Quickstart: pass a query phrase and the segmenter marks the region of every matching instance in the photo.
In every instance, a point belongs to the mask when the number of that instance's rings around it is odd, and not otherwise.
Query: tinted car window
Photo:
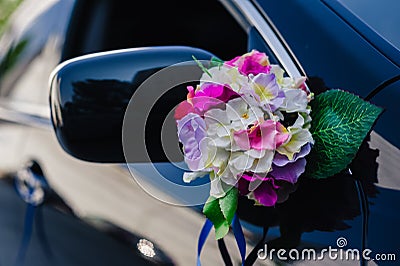
[[[201,48],[210,52],[224,59],[229,59],[239,54],[246,52],[247,38],[246,33],[218,0],[195,1],[137,1],[83,0],[77,2],[69,29],[63,53],[63,60],[78,56],[87,53],[125,48],[167,45],[183,45]]]
[[[207,50],[223,59],[230,59],[237,55],[246,52],[247,34],[229,13],[219,1],[211,0],[203,1],[193,8],[193,3],[188,1],[162,1],[155,3],[151,1],[91,0],[41,1],[39,6],[33,1],[27,0],[15,14],[9,31],[0,42],[1,51],[0,56],[0,96],[46,105],[48,104],[48,78],[53,68],[62,61],[85,54],[102,51],[136,47],[172,45],[182,45],[198,47]]]
[[[9,97],[15,100],[24,101],[40,104],[48,104],[48,78],[52,70],[59,62],[61,54],[61,47],[64,41],[64,37],[74,2],[73,0],[57,1],[51,1],[47,0],[38,2],[28,0],[23,2],[12,18],[9,26],[9,30],[5,33],[0,42],[0,94],[2,98]]]

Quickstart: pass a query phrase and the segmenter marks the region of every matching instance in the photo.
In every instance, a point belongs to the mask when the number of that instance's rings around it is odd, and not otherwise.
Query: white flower
[[[285,71],[278,65],[274,64],[271,65],[270,73],[273,73],[275,75],[277,82],[281,87],[286,87],[283,85],[285,85],[287,80],[284,79],[284,75]]]
[[[259,108],[254,106],[250,106],[243,98],[236,98],[229,101],[226,106],[226,110],[227,116],[231,121],[231,128],[236,131],[244,129],[247,129],[249,125],[254,125],[257,121],[261,122],[264,118],[264,112]]]
[[[216,198],[220,198],[222,197],[226,194],[222,186],[222,183],[219,177],[213,177],[215,178],[211,179],[210,188],[210,196],[212,196]]]
[[[206,175],[210,173],[208,172],[199,171],[197,172],[185,172],[183,175],[183,180],[185,183],[189,183],[194,180],[200,177],[204,177]]]
[[[238,179],[238,174],[236,173],[237,174],[232,173],[229,167],[226,167],[222,173],[223,174],[219,175],[220,179],[226,184],[232,186],[233,186],[237,183]]]
[[[227,115],[226,111],[221,109],[212,109],[207,111],[204,115],[205,122],[207,126],[207,135],[211,137],[216,147],[221,147],[226,148],[230,146],[231,140],[231,122]]]
[[[254,160],[254,158],[243,152],[235,152],[231,154],[231,157],[228,164],[230,170],[234,176],[240,175],[241,174],[247,171],[252,167]]]
[[[300,89],[284,89],[285,97],[283,103],[280,108],[280,109],[289,113],[298,112],[310,113],[310,108],[307,108],[308,102],[308,100],[306,92]]]
[[[217,148],[215,156],[213,162],[212,160],[212,165],[213,167],[218,169],[222,172],[223,170],[226,166],[228,162],[230,155],[230,153],[226,150],[222,148]]]
[[[277,150],[279,153],[287,156],[289,160],[293,159],[294,154],[300,152],[301,147],[308,143],[314,143],[314,141],[312,137],[312,135],[308,129],[302,128],[305,124],[305,120],[301,114],[299,114],[293,126],[288,127],[288,130],[290,134],[290,137],[287,142],[280,146]]]
[[[282,105],[285,95],[281,87],[278,83],[275,74],[269,74],[261,73],[255,76],[250,75],[252,89],[253,89],[256,95],[256,99],[258,98],[261,106],[264,110],[269,111],[274,111]]]
[[[212,196],[216,198],[219,198],[225,196],[227,191],[233,187],[236,184],[237,180],[235,179],[236,180],[232,183],[227,183],[224,177],[215,175],[214,173],[210,173],[210,181],[211,179],[210,188],[210,196]]]
[[[216,176],[220,177],[226,184],[232,185],[236,184],[237,181],[236,174],[232,173],[232,172],[228,166],[229,161],[230,157],[230,152],[224,149],[218,149],[215,158],[213,162],[213,167],[216,172]]]
[[[246,152],[250,157],[254,158],[253,163],[249,170],[254,173],[268,173],[271,169],[272,163],[274,156],[275,152],[271,150],[263,150],[259,151],[255,150],[250,150]]]
[[[203,73],[202,77],[200,79],[200,85],[201,85],[205,82],[211,82],[219,84],[229,84],[232,89],[236,92],[240,92],[240,91],[248,82],[248,78],[245,76],[239,73],[238,69],[234,67],[231,67],[223,65],[222,66],[218,66],[208,69],[208,71],[211,75],[211,78],[207,73]]]
[[[284,77],[284,75],[285,71],[278,65],[271,65],[271,68],[270,73],[271,73],[275,74],[277,81],[278,84],[284,89],[295,88],[297,89],[305,82],[306,78],[304,77],[293,78],[289,77]]]

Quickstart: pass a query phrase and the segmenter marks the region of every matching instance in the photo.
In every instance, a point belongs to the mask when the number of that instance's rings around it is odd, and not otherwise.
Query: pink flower
[[[186,100],[179,103],[179,104],[175,110],[174,116],[175,120],[179,120],[186,116],[187,114],[191,113],[195,113],[193,105]]]
[[[276,184],[275,185],[275,180],[271,177],[262,177],[255,174],[249,173],[244,173],[240,178],[238,182],[238,189],[240,194],[245,196],[251,192],[250,189],[252,183],[255,183],[256,188],[253,191],[254,198],[260,203],[265,206],[274,206],[278,200],[277,191],[280,187]]]
[[[224,85],[212,83],[205,83],[199,88],[201,89],[196,90],[191,86],[187,87],[188,91],[187,100],[180,103],[176,108],[174,116],[176,120],[181,119],[189,113],[195,113],[201,116],[203,116],[205,112],[212,108],[216,108],[223,107],[225,103],[234,98],[240,97],[240,95],[231,89],[228,85]]]
[[[188,86],[187,88],[188,92],[187,96],[187,100],[180,102],[176,109],[174,115],[175,120],[179,120],[186,116],[187,114],[191,113],[195,113],[193,105],[191,100],[194,96],[195,94],[194,89],[192,86]]]
[[[229,85],[224,85],[213,83],[205,83],[200,87],[202,88],[195,93],[194,98],[197,97],[210,97],[218,99],[226,103],[230,100],[235,98],[240,97],[240,95],[231,89]]]
[[[246,150],[252,149],[259,150],[274,150],[281,145],[289,138],[289,134],[284,126],[280,122],[276,122],[272,120],[267,120],[259,124],[255,125],[249,129],[245,130],[241,130],[234,133],[234,139],[237,144],[241,149]]]
[[[226,65],[234,67],[238,67],[239,72],[240,72],[245,75],[253,74],[256,75],[260,73],[264,73],[268,74],[270,72],[271,66],[270,67],[268,58],[265,53],[262,53],[255,50],[253,50],[249,53],[245,54],[241,56],[238,56],[231,60],[226,62]]]

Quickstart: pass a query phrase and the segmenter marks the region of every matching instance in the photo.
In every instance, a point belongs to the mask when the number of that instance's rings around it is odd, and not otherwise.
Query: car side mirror
[[[53,72],[50,78],[50,94],[51,118],[58,141],[65,151],[78,159],[95,162],[119,163],[126,162],[146,162],[179,161],[183,159],[176,137],[176,129],[171,112],[177,104],[186,98],[187,91],[186,86],[192,84],[201,77],[202,71],[193,60],[193,56],[199,60],[209,60],[214,56],[210,53],[197,48],[178,46],[157,47],[135,48],[86,55],[72,59],[60,64]],[[168,155],[165,151],[165,145],[170,145],[172,151]],[[124,149],[130,155],[124,157]],[[135,93],[135,102],[130,101]],[[167,136],[163,142],[161,134]],[[152,80],[147,78],[156,77]]]

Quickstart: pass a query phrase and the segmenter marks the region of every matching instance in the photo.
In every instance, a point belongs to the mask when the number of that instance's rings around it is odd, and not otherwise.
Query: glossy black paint
[[[399,62],[400,51],[372,30],[363,22],[338,2],[333,0],[315,1],[255,1],[261,10],[270,17],[273,22],[301,63],[309,77],[309,83],[319,83],[320,87],[341,88],[351,91],[363,97],[368,95],[381,84],[400,74]],[[378,120],[370,137],[363,145],[353,163],[350,167],[353,172],[353,177],[358,185],[358,189],[360,204],[359,214],[362,221],[362,241],[359,245],[363,248],[372,249],[371,258],[380,253],[395,254],[397,261],[399,256],[398,250],[400,235],[399,225],[400,169],[397,163],[400,159],[400,139],[397,133],[400,128],[397,122],[400,115],[398,104],[400,98],[399,81],[384,88],[370,100],[386,110]],[[396,265],[396,261],[374,261],[379,265]],[[296,23],[287,23],[287,17],[297,17]],[[337,200],[343,196],[338,189],[337,194]],[[331,207],[335,208],[341,206],[338,202]],[[301,220],[301,213],[296,220]],[[353,243],[355,239],[347,239]]]
[[[286,0],[277,2],[273,1],[255,1],[261,12],[267,14],[301,63],[308,76],[317,76],[323,79],[328,88],[340,88],[351,91],[364,97],[382,82],[398,74],[400,70],[394,62],[398,56],[398,50],[395,59],[388,58],[378,50],[366,39],[349,24],[340,17],[328,6],[322,1],[312,1],[306,2],[299,0],[290,1]],[[287,18],[296,17],[296,23],[288,23]]]
[[[97,162],[125,162],[122,146],[122,124],[127,106],[136,89],[150,76],[161,69],[171,65],[188,61],[193,61],[192,55],[199,60],[209,60],[214,55],[201,49],[179,46],[168,46],[164,47],[151,47],[117,51],[108,53],[101,53],[68,61],[59,68],[52,78],[50,99],[52,119],[58,140],[66,152],[82,160]],[[163,103],[158,110],[159,115],[152,119],[163,121],[163,116],[169,112],[168,108],[164,108],[178,103],[186,96],[186,89],[181,89],[172,99],[172,103]],[[158,145],[152,147],[153,161],[159,161],[165,160],[161,152],[163,148]],[[141,124],[136,126],[138,131],[145,126]],[[148,161],[137,157],[135,161]],[[132,137],[137,140],[137,135]]]
[[[396,11],[398,8],[398,2],[394,0],[387,0],[384,2],[379,3],[372,1],[365,4],[358,1],[347,1],[323,0],[324,3],[350,26],[362,36],[374,47],[384,55],[391,61],[398,66],[400,66],[400,56],[398,55],[399,45],[399,36],[394,25],[398,24],[398,18]],[[386,19],[381,19],[383,14]]]

